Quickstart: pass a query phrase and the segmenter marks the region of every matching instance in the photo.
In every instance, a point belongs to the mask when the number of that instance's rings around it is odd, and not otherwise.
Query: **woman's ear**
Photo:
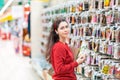
[[[55,30],[56,34],[58,34],[58,32],[59,31]]]

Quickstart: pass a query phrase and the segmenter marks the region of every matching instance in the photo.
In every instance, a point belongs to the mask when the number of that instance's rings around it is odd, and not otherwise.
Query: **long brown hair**
[[[64,21],[67,22],[65,18],[58,17],[60,18],[56,18],[53,22],[50,32],[48,39],[47,45],[45,46],[47,46],[46,51],[46,57],[47,61],[51,63],[50,55],[52,47],[55,43],[59,41],[59,37],[58,34],[56,34],[55,30],[57,30],[59,26],[60,23]]]

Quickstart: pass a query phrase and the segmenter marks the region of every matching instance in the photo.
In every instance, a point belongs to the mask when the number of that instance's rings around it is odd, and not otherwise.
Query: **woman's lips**
[[[66,35],[69,33],[64,33]]]

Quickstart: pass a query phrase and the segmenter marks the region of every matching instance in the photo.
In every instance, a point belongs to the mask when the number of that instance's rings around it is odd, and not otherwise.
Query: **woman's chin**
[[[66,35],[65,34],[64,38],[68,38],[70,36]]]

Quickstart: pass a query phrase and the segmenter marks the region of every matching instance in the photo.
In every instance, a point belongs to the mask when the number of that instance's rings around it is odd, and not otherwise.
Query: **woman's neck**
[[[66,39],[60,39],[59,41],[65,44],[66,43]]]

